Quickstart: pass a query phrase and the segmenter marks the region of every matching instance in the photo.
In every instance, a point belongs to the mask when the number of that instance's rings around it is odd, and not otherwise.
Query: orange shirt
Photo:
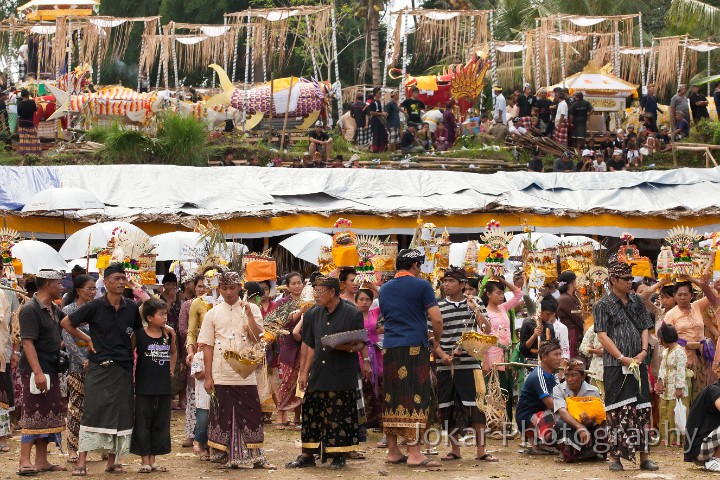
[[[684,313],[676,306],[666,313],[664,322],[675,327],[679,337],[689,342],[698,342],[704,338],[704,332],[705,328],[703,316],[703,312],[709,307],[709,299],[703,298],[692,303],[689,315]],[[697,359],[698,350],[685,347],[688,362],[688,366],[694,366]]]

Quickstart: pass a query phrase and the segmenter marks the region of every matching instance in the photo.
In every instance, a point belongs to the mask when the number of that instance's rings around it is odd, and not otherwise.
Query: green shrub
[[[710,144],[716,144],[720,145],[720,123],[711,121],[710,119],[703,119],[694,125],[690,132],[688,139],[692,142]]]
[[[160,119],[157,137],[157,141],[160,148],[159,152],[163,160],[163,163],[190,166],[201,166],[207,164],[207,132],[203,124],[192,117],[174,114],[169,114]]]
[[[96,126],[91,129],[85,133],[85,139],[95,142],[101,143],[105,143],[108,136],[113,132],[115,132],[120,129],[117,121],[110,126]]]
[[[107,133],[104,142],[104,147],[101,152],[100,156],[103,163],[119,164],[133,164],[152,163],[152,159],[154,152],[153,140],[148,135],[141,131],[127,129],[114,125]]]

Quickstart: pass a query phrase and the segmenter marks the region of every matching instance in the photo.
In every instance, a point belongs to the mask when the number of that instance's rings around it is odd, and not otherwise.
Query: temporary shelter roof
[[[34,21],[43,20],[54,20],[58,17],[67,16],[89,16],[93,14],[93,8],[100,5],[100,0],[31,0],[31,1],[17,8],[17,11],[22,14],[26,20]]]
[[[549,87],[549,91],[556,87],[561,87],[568,88],[571,94],[578,91],[591,95],[617,96],[626,97],[631,95],[637,90],[638,86],[625,81],[611,73],[611,65],[600,68],[598,65],[591,61],[582,71],[568,77],[564,81]]]

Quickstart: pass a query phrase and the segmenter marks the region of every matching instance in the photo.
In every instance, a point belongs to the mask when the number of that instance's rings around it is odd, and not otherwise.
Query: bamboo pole
[[[407,41],[408,33],[407,35],[408,23],[408,11],[407,7],[403,13],[402,34],[402,57],[401,80],[400,90],[399,94],[401,103],[405,100],[406,86],[407,58]]]
[[[639,13],[639,40],[640,52],[641,84],[641,94],[646,93],[647,89],[647,83],[645,67],[645,58],[644,45],[643,32],[642,13]]]
[[[280,141],[280,151],[282,151],[285,145],[285,137],[287,126],[289,112],[289,108],[291,100],[293,85],[294,78],[295,77],[291,76],[289,89],[284,116],[283,126],[282,133]]]
[[[565,87],[566,71],[565,47],[562,39],[563,33],[562,21],[558,18],[558,23],[559,39],[558,37],[561,65],[561,74],[563,87]]]
[[[160,89],[160,84],[162,72],[162,63],[163,53],[164,49],[163,48],[162,27],[159,20],[157,26],[158,32],[158,36],[160,43],[158,67],[156,82],[156,89]]]
[[[680,66],[678,73],[678,86],[682,84],[682,80],[686,62],[688,42],[688,36],[686,33],[685,38]],[[671,123],[675,124],[674,123],[674,119],[671,119]]]
[[[341,86],[340,72],[339,68],[338,57],[339,54],[337,44],[337,25],[336,20],[335,5],[333,4],[331,11],[332,37],[332,42],[335,66],[336,84],[332,85],[334,90],[340,92],[342,91]],[[342,117],[343,113],[342,108],[342,94],[336,96],[337,107],[338,111],[338,119]],[[329,111],[328,118],[328,124],[331,128],[333,124],[333,118]]]
[[[247,17],[246,42],[245,58],[246,56],[245,67],[244,85],[243,90],[244,91],[243,100],[242,130],[244,135],[246,132],[247,106],[247,98],[249,74],[250,50],[251,32],[252,28],[251,23],[251,14],[249,9],[248,11]]]
[[[237,70],[238,53],[239,47],[239,28],[238,33],[234,36],[233,49],[233,55],[232,76],[232,80],[233,84],[235,83]]]
[[[493,85],[496,85],[498,80],[497,71],[497,55],[494,34],[494,26],[495,22],[494,13],[491,9],[489,16],[490,28],[490,39],[491,69],[492,79]]]
[[[540,56],[539,33],[539,19],[535,19],[534,44],[535,53],[534,58],[535,62],[534,67],[534,73],[536,85],[536,92],[541,86],[541,82],[540,61]]]
[[[522,37],[521,41],[522,45],[521,56],[521,65],[522,77],[523,89],[527,82],[526,73],[526,51],[525,53],[526,45],[526,32],[522,32]]]
[[[172,33],[169,39],[171,43],[171,54],[173,58],[173,65],[174,73],[175,87],[176,93],[180,87],[179,82],[178,61],[176,44],[175,31],[175,22],[172,22],[171,32]]]

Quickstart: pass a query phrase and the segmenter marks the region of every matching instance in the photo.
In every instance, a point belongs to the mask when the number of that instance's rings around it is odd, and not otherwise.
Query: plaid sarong
[[[391,145],[398,144],[400,141],[400,132],[399,134],[400,129],[398,128],[388,128],[388,144]]]
[[[553,441],[552,440],[556,419],[554,413],[550,410],[545,410],[535,414],[531,417],[531,421],[535,429],[535,437],[538,442],[548,445],[552,445]]]
[[[513,121],[513,125],[517,128],[522,127],[526,129],[529,129],[532,125],[532,117],[518,117]]]
[[[720,444],[720,426],[714,430],[708,436],[704,438],[701,445],[700,452],[697,459],[701,461],[706,461],[710,459],[713,455],[714,451]]]
[[[18,76],[19,82],[23,82],[27,80],[27,64],[24,62],[19,62],[18,65]]]
[[[18,126],[19,140],[19,144],[18,146],[20,155],[32,155],[39,156],[42,154],[42,150],[36,127],[35,126],[31,127]]]
[[[564,145],[568,145],[569,132],[569,128],[566,122],[564,123],[556,124],[553,138],[555,141]]]
[[[369,145],[372,138],[371,131],[370,127],[357,128],[357,145],[361,147],[365,147]]]

